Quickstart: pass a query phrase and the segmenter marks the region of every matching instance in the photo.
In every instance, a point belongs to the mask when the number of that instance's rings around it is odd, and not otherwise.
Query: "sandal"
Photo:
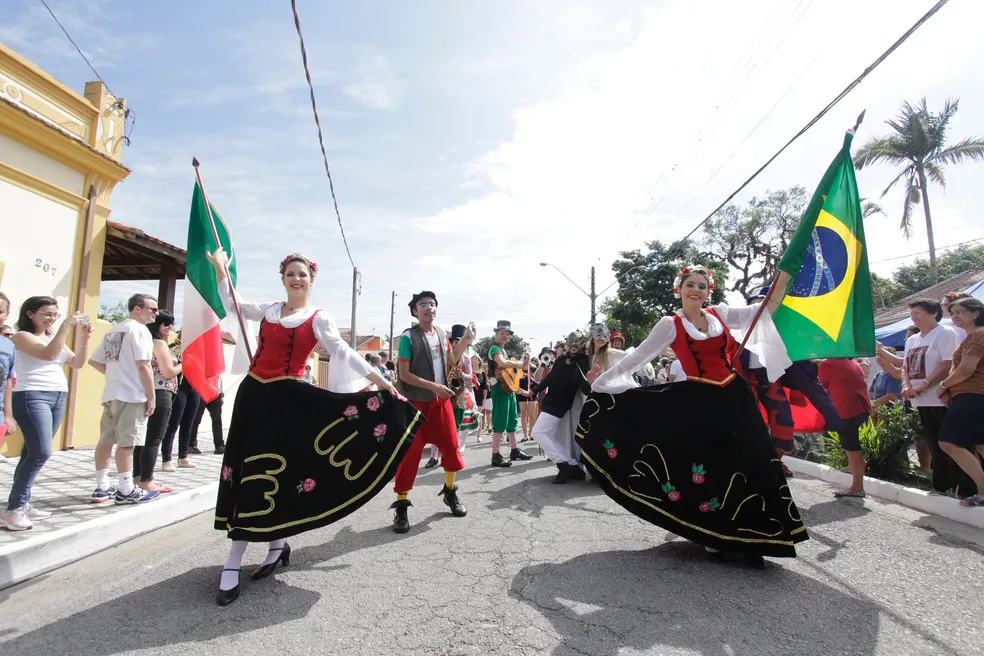
[[[975,495],[959,500],[959,505],[966,507],[984,507],[984,499],[979,495]]]
[[[847,488],[842,488],[834,491],[834,496],[838,498],[866,498],[866,494],[864,490],[856,491],[851,490]]]

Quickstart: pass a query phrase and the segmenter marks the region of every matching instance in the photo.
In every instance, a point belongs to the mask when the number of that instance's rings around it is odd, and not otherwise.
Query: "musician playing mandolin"
[[[529,460],[533,457],[526,454],[517,447],[516,433],[519,423],[519,417],[516,393],[528,394],[528,392],[519,390],[519,384],[523,371],[529,366],[530,354],[528,346],[521,361],[508,358],[504,347],[513,333],[510,322],[499,320],[495,332],[495,343],[488,352],[489,376],[496,379],[497,384],[492,387],[492,466],[509,467],[514,460]],[[505,460],[499,452],[503,435],[507,437],[511,448],[509,461]]]

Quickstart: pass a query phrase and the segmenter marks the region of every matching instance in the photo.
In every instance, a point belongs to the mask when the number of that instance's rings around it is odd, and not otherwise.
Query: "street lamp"
[[[546,262],[542,262],[538,264],[542,267],[551,267],[555,269],[578,289],[590,299],[591,305],[591,325],[593,326],[596,322],[596,302],[598,297],[617,283],[623,278],[634,270],[648,267],[645,265],[638,265],[633,267],[616,277],[615,281],[599,293],[595,292],[595,267],[591,266],[591,293],[587,292],[561,270],[553,264]]]

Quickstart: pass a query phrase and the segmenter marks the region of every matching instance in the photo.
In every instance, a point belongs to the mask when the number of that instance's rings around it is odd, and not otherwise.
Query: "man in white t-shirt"
[[[117,505],[151,502],[160,495],[159,491],[145,491],[135,486],[132,477],[133,448],[145,444],[147,418],[155,412],[155,392],[151,361],[153,357],[153,339],[146,325],[153,322],[158,310],[157,299],[145,294],[135,294],[128,299],[129,318],[111,328],[90,358],[89,364],[106,376],[106,382],[102,397],[103,413],[100,423],[100,436],[95,452],[96,488],[91,497],[92,503],[103,503],[112,499]],[[109,474],[114,444],[119,486],[115,489],[110,483]]]
[[[952,459],[939,448],[938,439],[947,409],[937,395],[937,385],[949,375],[953,351],[961,344],[958,335],[951,329],[938,323],[942,316],[942,306],[938,301],[931,299],[916,299],[908,304],[911,320],[919,331],[908,338],[905,344],[902,374],[902,397],[908,400],[918,412],[922,426],[922,440],[916,443],[921,467],[933,467],[933,488],[942,492],[957,486],[960,471]]]
[[[682,365],[678,359],[674,359],[671,364],[669,369],[668,380],[670,382],[681,382],[687,380],[687,377]]]

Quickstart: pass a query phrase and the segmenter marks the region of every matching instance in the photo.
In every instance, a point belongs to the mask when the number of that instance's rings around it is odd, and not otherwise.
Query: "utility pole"
[[[591,270],[590,288],[591,292],[589,296],[591,304],[591,328],[596,324],[596,301],[597,300],[595,275],[595,267],[592,265]]]
[[[391,316],[389,336],[389,345],[388,358],[391,362],[393,358],[394,323],[395,311],[395,299],[396,295],[394,290],[391,296]]]
[[[354,267],[353,270],[352,307],[351,315],[350,336],[350,345],[354,351],[357,346],[356,321],[356,312],[359,289],[358,279],[359,279],[358,269]]]

